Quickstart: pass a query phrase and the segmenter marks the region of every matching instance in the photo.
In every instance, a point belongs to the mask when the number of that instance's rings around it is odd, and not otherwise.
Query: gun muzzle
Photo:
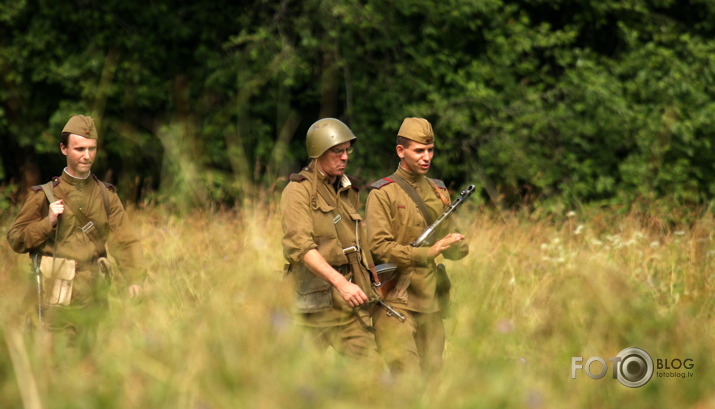
[[[397,310],[382,301],[378,301],[380,302],[378,303],[382,308],[386,310],[386,315],[389,317],[394,317],[400,321],[400,322],[404,322],[406,321],[406,317],[401,313]]]

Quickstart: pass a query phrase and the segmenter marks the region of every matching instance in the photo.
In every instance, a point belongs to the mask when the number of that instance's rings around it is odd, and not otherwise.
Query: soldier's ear
[[[403,145],[399,144],[396,147],[396,152],[399,158],[402,159],[403,159],[405,155],[404,150],[405,152],[405,148]]]

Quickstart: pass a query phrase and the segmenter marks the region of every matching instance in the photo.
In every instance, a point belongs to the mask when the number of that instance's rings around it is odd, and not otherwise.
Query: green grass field
[[[19,326],[25,292],[33,290],[27,275],[28,257],[12,253],[3,237],[0,247],[0,289],[3,349],[0,355],[0,408],[9,408],[379,408],[656,408],[715,408],[713,260],[715,223],[709,213],[681,226],[664,222],[653,216],[616,214],[604,211],[537,220],[521,215],[489,215],[465,208],[459,218],[472,250],[464,260],[445,263],[453,281],[453,316],[446,321],[448,339],[443,373],[426,383],[411,375],[394,381],[382,369],[347,362],[330,351],[316,352],[290,320],[290,290],[281,279],[280,225],[274,207],[253,210],[200,213],[178,216],[156,208],[129,213],[140,231],[150,275],[145,296],[138,302],[120,297],[120,291],[112,292],[110,313],[101,320],[95,348],[86,356],[57,336],[50,346]],[[693,368],[667,371],[693,374],[688,378],[666,378],[656,375],[644,386],[630,389],[611,377],[614,371],[608,359],[627,347],[641,347],[655,359],[692,359]],[[571,359],[600,357],[609,363],[606,377],[593,380],[582,369],[571,379]],[[0,226],[5,234],[14,215],[4,215]],[[590,372],[601,372],[596,362]]]

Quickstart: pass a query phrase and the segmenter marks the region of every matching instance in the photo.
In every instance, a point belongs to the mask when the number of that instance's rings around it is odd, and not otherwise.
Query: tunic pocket
[[[334,266],[339,266],[347,263],[347,259],[342,251],[343,247],[337,235],[335,223],[340,222],[340,216],[336,216],[335,207],[328,204],[322,197],[318,197],[313,214],[313,239],[317,246],[318,251],[328,263]]]

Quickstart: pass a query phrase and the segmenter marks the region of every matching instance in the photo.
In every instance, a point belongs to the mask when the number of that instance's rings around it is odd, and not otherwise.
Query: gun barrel
[[[44,327],[43,311],[42,304],[42,274],[40,268],[40,257],[39,253],[35,253],[32,258],[34,271],[36,280],[37,296],[38,317],[40,329]]]
[[[387,314],[387,316],[392,317],[394,316],[396,318],[401,322],[405,322],[406,321],[406,317],[401,313],[395,309],[391,306],[387,304],[382,301],[377,302],[382,308],[386,310]]]
[[[419,247],[430,244],[428,241],[440,225],[475,191],[475,187],[472,183],[466,187],[454,201],[454,202],[449,205],[436,221],[431,224],[415,241],[410,244],[413,247]]]

